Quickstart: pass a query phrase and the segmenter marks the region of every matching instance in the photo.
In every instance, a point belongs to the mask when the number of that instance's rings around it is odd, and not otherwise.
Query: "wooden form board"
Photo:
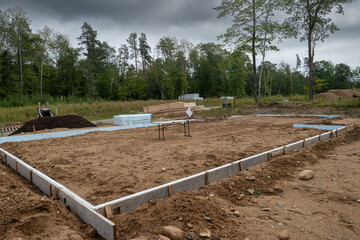
[[[194,107],[196,106],[196,102],[172,102],[170,103],[166,103],[157,105],[153,105],[145,107],[143,107],[143,111],[146,112],[150,113],[155,112],[159,112],[173,110],[185,109],[189,107]]]
[[[9,166],[22,176],[38,187],[43,193],[55,199],[59,199],[63,204],[69,207],[70,211],[76,214],[85,222],[93,226],[99,234],[107,240],[116,240],[116,227],[114,223],[107,219],[103,216],[92,209],[94,206],[89,203],[57,182],[47,176],[19,159],[6,151],[0,148],[0,152],[4,155],[1,159],[3,161]]]

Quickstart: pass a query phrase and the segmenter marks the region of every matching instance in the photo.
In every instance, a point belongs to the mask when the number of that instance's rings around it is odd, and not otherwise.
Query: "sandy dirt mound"
[[[316,97],[317,98],[321,98],[321,97],[329,99],[337,99],[341,97],[342,98],[347,98],[360,97],[360,92],[350,89],[341,89],[337,90],[330,90],[324,93],[317,94]]]
[[[36,131],[48,129],[63,128],[79,128],[92,127],[96,127],[96,125],[90,122],[84,118],[80,116],[74,115],[65,115],[63,116],[38,118],[27,122],[19,129],[11,134],[12,135],[18,134],[24,132],[33,132],[34,130],[34,126]]]

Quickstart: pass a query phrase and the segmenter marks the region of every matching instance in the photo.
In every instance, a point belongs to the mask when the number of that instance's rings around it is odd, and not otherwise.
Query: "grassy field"
[[[237,104],[235,108],[227,109],[215,109],[200,113],[195,113],[199,116],[212,116],[222,114],[230,115],[231,114],[250,114],[254,108],[260,108],[265,109],[270,107],[282,110],[281,112],[288,111],[294,111],[305,112],[309,109],[313,108],[324,109],[323,113],[330,114],[340,114],[344,112],[354,112],[354,117],[360,117],[360,98],[348,99],[341,98],[328,100],[329,99],[315,99],[311,101],[307,101],[307,96],[303,95],[297,95],[286,97],[280,96],[262,97],[260,106],[255,104],[254,99],[250,97],[241,98],[237,99]],[[115,115],[124,114],[132,114],[142,112],[144,106],[159,104],[173,101],[151,100],[146,101],[118,102],[98,102],[88,103],[84,102],[78,103],[64,103],[48,104],[53,114],[57,111],[58,115],[67,115],[69,114],[82,116],[90,121],[111,118]],[[0,127],[22,124],[37,117],[37,105],[30,105],[28,106],[18,107],[0,108]],[[217,106],[221,106],[224,100],[217,98],[209,98],[202,101],[197,101],[197,105],[205,105],[206,107]],[[175,117],[170,114],[169,117]]]

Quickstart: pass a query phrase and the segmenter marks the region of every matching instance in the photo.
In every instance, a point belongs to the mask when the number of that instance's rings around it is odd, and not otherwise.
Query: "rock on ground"
[[[278,239],[281,240],[289,240],[290,239],[290,235],[288,231],[287,230],[283,230],[278,236]]]
[[[299,179],[302,180],[306,180],[304,181],[312,179],[314,176],[314,172],[311,170],[303,170],[299,175]]]
[[[184,232],[180,229],[176,227],[172,226],[165,226],[164,228],[163,226],[162,232],[164,235],[172,240],[182,240],[184,235]]]

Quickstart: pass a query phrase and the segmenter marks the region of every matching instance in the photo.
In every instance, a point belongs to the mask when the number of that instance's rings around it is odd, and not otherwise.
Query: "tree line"
[[[276,64],[263,60],[261,66],[257,66],[253,59],[249,58],[246,50],[237,48],[230,50],[222,45],[213,43],[201,43],[196,45],[184,39],[179,40],[173,37],[165,36],[159,39],[155,47],[150,47],[145,33],[131,33],[126,40],[126,44],[121,44],[117,47],[110,46],[106,41],[100,41],[94,28],[86,22],[80,27],[77,47],[72,47],[68,37],[46,26],[42,30],[33,31],[30,26],[31,21],[24,10],[20,8],[11,8],[0,12],[0,101],[18,96],[63,97],[87,97],[93,99],[119,100],[176,99],[179,95],[196,92],[205,97],[219,97],[224,95],[253,96],[283,94],[281,95],[302,94],[309,92],[309,73],[300,71],[300,65],[310,66],[307,59],[300,60],[297,56],[297,67],[292,69],[288,63]],[[344,63],[335,65],[327,60],[313,63],[314,89],[319,92],[334,88],[342,88],[359,87],[360,68],[352,69]],[[261,47],[263,56],[266,49],[271,49],[276,47],[256,44]],[[271,42],[272,32],[268,31],[266,39]]]

